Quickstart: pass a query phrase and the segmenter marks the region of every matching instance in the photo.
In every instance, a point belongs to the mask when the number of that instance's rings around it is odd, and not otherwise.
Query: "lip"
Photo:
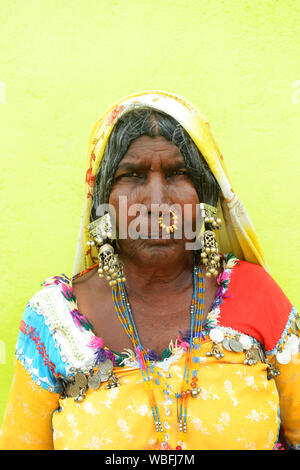
[[[155,240],[159,241],[166,240],[164,241],[169,241],[174,238],[174,232],[171,232],[171,233],[166,230],[160,227],[158,231],[153,231],[146,234],[145,233],[141,233],[139,238],[151,240],[155,241]]]
[[[131,232],[132,229],[130,225],[134,219],[130,220],[128,225],[129,229],[127,232],[127,237],[122,236],[122,239],[127,238],[138,240],[146,240],[154,242],[158,244],[160,243],[165,245],[171,242],[170,240],[178,239],[182,239],[182,231],[181,220],[177,220],[174,216],[167,225],[160,225],[157,217],[152,219],[150,215],[147,219],[140,218],[140,222],[139,226],[134,224],[133,228],[134,232]],[[138,226],[139,230],[136,230]]]
[[[156,239],[152,238],[143,238],[140,240],[142,240],[148,244],[149,245],[161,246],[165,246],[169,245],[175,241],[171,239],[159,238]]]
[[[171,240],[172,242],[173,237],[167,237],[169,238],[163,237],[158,237],[142,236],[142,234],[139,238],[139,239],[151,242],[164,243],[170,243]]]

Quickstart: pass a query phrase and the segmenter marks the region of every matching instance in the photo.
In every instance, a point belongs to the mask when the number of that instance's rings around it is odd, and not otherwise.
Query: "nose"
[[[155,173],[149,174],[148,180],[146,185],[144,185],[142,195],[143,203],[147,208],[149,215],[151,212],[151,205],[155,205],[170,204],[169,193],[168,186],[162,175]]]

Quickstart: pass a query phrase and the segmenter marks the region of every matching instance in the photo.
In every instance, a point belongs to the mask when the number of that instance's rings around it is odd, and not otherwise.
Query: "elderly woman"
[[[146,92],[126,98],[108,110],[95,126],[89,144],[86,194],[73,278],[63,275],[50,278],[26,306],[17,343],[15,372],[3,425],[1,446],[5,449],[213,449],[276,449],[281,441],[287,449],[300,446],[299,371],[299,314],[270,275],[256,235],[245,210],[231,186],[224,162],[206,121],[196,108],[181,98],[164,92]]]

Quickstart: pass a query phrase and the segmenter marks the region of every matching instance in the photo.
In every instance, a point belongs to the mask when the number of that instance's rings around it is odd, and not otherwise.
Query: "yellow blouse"
[[[278,441],[280,428],[288,445],[298,449],[300,442],[300,356],[299,349],[300,317],[270,276],[259,266],[241,261],[233,270],[224,303],[208,314],[210,327],[194,357],[193,368],[197,373],[200,392],[195,398],[189,396],[187,410],[187,431],[182,439],[177,421],[178,405],[175,394],[179,392],[187,353],[182,346],[172,345],[170,356],[155,364],[157,382],[153,385],[164,433],[170,448],[175,450],[178,445],[187,450],[272,450]],[[160,446],[141,372],[134,357],[126,358],[124,366],[114,367],[113,372],[119,380],[119,386],[108,389],[105,381],[96,391],[88,388],[83,401],[75,401],[73,397],[62,398],[59,379],[73,374],[79,370],[85,373],[95,367],[94,351],[86,345],[94,337],[93,333],[77,325],[70,314],[73,305],[72,292],[66,289],[66,284],[58,283],[44,287],[30,302],[21,322],[14,376],[0,438],[0,449],[46,449],[155,450]],[[229,351],[224,342],[216,339],[216,331],[228,338],[238,338],[243,345],[243,352]],[[266,357],[250,364],[247,359],[257,345],[261,345]],[[241,282],[246,282],[250,289],[255,288],[255,298],[244,289]],[[270,372],[275,366],[281,374],[271,378]],[[256,300],[264,309],[253,311]],[[223,353],[222,357],[212,353],[215,347]],[[262,320],[253,322],[251,315]],[[272,296],[267,294],[271,288]]]
[[[11,389],[0,441],[2,449],[51,449],[62,450],[157,449],[159,444],[156,438],[152,417],[139,368],[123,367],[115,368],[115,373],[121,383],[119,387],[106,389],[103,383],[98,390],[87,390],[85,400],[76,403],[72,397],[61,399],[59,394],[49,392],[36,384],[19,361],[17,360]],[[219,450],[272,450],[278,439],[280,420],[278,413],[280,400],[281,408],[281,419],[285,427],[285,436],[293,446],[300,442],[299,405],[300,374],[299,370],[300,354],[295,355],[289,364],[279,367],[281,373],[275,380],[267,380],[266,365],[260,362],[250,367],[244,364],[244,353],[225,352],[223,359],[205,356],[210,349],[212,341],[205,341],[199,353],[199,382],[201,391],[197,398],[190,398],[188,405],[188,426],[183,449],[192,450]],[[159,388],[156,392],[159,408],[163,410],[162,417],[165,432],[169,434],[171,447],[175,449],[179,439],[177,420],[177,406],[176,399],[166,396]],[[172,362],[168,370],[159,369],[171,389],[175,390],[183,372],[185,354],[175,354],[165,361]]]
[[[277,441],[280,421],[278,415],[279,397],[274,380],[268,381],[266,375],[266,366],[261,363],[251,367],[243,364],[245,355],[227,351],[221,361],[213,357],[206,357],[206,352],[210,350],[211,341],[204,343],[199,354],[198,376],[201,393],[195,398],[188,398],[187,432],[182,447],[187,450],[228,449],[258,449],[271,450]],[[140,371],[136,368],[116,368],[115,373],[119,379],[121,386],[107,390],[103,383],[97,391],[88,390],[85,400],[75,404],[73,397],[58,401],[61,410],[53,415],[54,441],[54,449],[158,449],[159,443],[155,434],[152,416]],[[177,401],[172,395],[168,397],[158,386],[155,393],[165,434],[171,448],[175,449],[180,439],[177,417]],[[171,356],[172,363],[167,371],[159,370],[162,374],[161,382],[166,382],[173,391],[177,389],[183,375],[185,360],[185,353]]]

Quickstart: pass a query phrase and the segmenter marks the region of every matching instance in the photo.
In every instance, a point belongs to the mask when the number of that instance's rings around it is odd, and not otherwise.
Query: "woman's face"
[[[146,257],[150,256],[152,261],[154,256],[174,257],[182,255],[187,239],[183,236],[179,239],[166,227],[174,225],[174,217],[168,208],[172,206],[177,208],[178,219],[175,219],[177,228],[184,232],[182,220],[194,227],[196,215],[196,205],[200,203],[197,192],[185,166],[184,159],[178,147],[161,136],[151,137],[145,135],[134,140],[117,168],[114,178],[114,183],[110,195],[109,203],[114,206],[116,213],[116,227],[119,234],[119,244],[120,251],[131,256],[141,256],[145,263]],[[164,229],[158,222],[159,213],[163,215]]]

